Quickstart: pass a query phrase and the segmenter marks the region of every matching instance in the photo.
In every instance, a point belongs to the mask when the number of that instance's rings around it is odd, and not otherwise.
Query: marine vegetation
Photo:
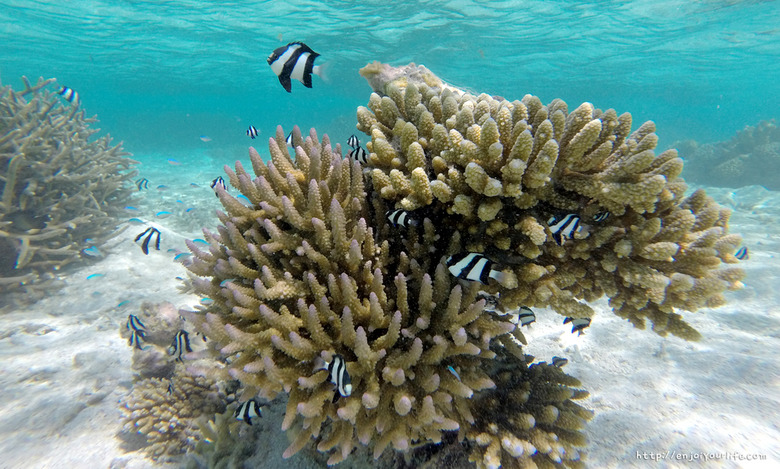
[[[206,373],[216,380],[238,380],[242,386],[238,400],[288,398],[283,425],[293,441],[283,455],[288,458],[312,442],[334,464],[346,459],[356,446],[367,446],[378,459],[388,447],[404,452],[457,437],[477,467],[582,467],[585,439],[581,430],[592,413],[575,402],[587,395],[575,378],[522,352],[525,338],[516,324],[517,308],[550,308],[566,318],[590,318],[594,312],[587,303],[606,295],[615,313],[641,328],[649,318],[656,333],[694,340],[699,336],[675,311],[722,305],[724,290],[740,287],[741,269],[718,268],[721,263],[733,263],[739,236],[727,234],[729,213],[700,190],[685,199],[682,163],[674,150],[655,155],[656,136],[650,121],[631,133],[631,117],[584,104],[571,112],[560,99],[545,106],[533,95],[517,101],[472,94],[450,87],[422,66],[394,68],[376,62],[360,71],[374,89],[367,107],[358,108],[358,129],[370,136],[367,158],[342,158],[341,147],[313,130],[305,138],[297,127],[292,131],[292,154],[280,126],[269,142],[270,161],[264,161],[253,147],[249,152],[253,175],[239,162],[225,169],[231,185],[252,202],[247,207],[222,187],[215,188],[223,207],[216,233],[204,228],[207,250],[189,241],[194,260],[188,267],[195,292],[213,301],[195,311],[181,312],[208,339],[205,352],[222,364]],[[335,361],[346,364],[346,376],[322,367]]]
[[[780,131],[775,120],[760,121],[756,126],[748,126],[727,141],[700,145],[694,141],[678,142],[680,152],[686,163],[685,177],[690,181],[702,184],[725,187],[740,187],[750,185],[761,185],[771,190],[780,190],[780,180],[777,176],[780,172]]]
[[[100,129],[91,128],[96,118],[86,118],[77,98],[68,100],[50,89],[55,80],[40,80],[34,86],[23,76],[24,90],[15,92],[10,86],[0,87],[0,292],[25,287],[32,296],[34,288],[28,287],[81,258],[83,250],[99,246],[116,234],[117,219],[133,191],[127,183],[137,173],[132,167],[136,162],[128,158],[120,144],[111,147],[111,137],[90,138]]]

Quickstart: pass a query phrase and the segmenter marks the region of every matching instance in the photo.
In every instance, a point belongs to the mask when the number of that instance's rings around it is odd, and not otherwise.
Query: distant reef
[[[727,141],[704,144],[691,140],[679,142],[674,145],[685,162],[684,176],[686,180],[700,184],[723,187],[741,187],[751,185],[760,185],[772,190],[780,190],[780,180],[777,176],[780,171],[780,130],[775,119],[762,121],[754,126],[748,126]]]
[[[13,299],[21,302],[35,300],[56,281],[56,271],[89,255],[83,251],[99,247],[109,238],[117,234],[118,217],[130,198],[133,186],[130,180],[138,173],[133,167],[137,162],[128,158],[120,143],[112,147],[110,136],[90,138],[100,130],[90,127],[97,119],[86,118],[76,92],[66,87],[59,87],[59,92],[53,90],[54,79],[40,79],[34,86],[23,76],[24,90],[16,91],[0,83],[0,293],[15,292]]]

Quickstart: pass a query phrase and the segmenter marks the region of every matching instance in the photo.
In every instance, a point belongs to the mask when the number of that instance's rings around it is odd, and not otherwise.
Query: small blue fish
[[[159,211],[161,212],[157,212],[155,216],[159,218],[166,218],[172,215],[173,215],[173,213],[169,211]]]
[[[193,207],[189,207],[191,208],[187,208],[185,211],[185,213],[188,213],[196,209]]]
[[[146,223],[142,220],[138,218],[132,218],[128,220],[129,223],[134,224],[142,224]]]
[[[139,209],[133,206],[127,206],[123,208],[128,211],[138,211]]]
[[[201,304],[206,305],[210,305],[214,303],[214,300],[210,298],[206,297],[205,297],[200,300],[200,302]]]
[[[157,188],[158,191],[164,191],[168,189],[168,186],[164,185],[158,185]]]
[[[95,246],[91,246],[91,247],[83,249],[82,252],[85,255],[91,257],[102,257],[102,254],[99,249]]]
[[[104,277],[104,274],[98,273],[94,274],[92,274],[86,277],[87,280],[91,280],[89,279]]]
[[[447,366],[447,367],[450,372],[456,377],[458,381],[461,381],[461,379],[459,375],[455,369],[450,365]]]
[[[191,253],[180,253],[176,255],[175,255],[173,259],[174,261],[178,261],[180,259],[188,257],[192,255]]]
[[[198,238],[191,240],[195,243],[204,244],[204,245],[208,245],[210,244],[206,241],[202,239]]]
[[[175,336],[171,345],[168,349],[168,354],[176,357],[175,361],[183,362],[182,356],[186,352],[192,352],[187,332],[181,329]]]
[[[251,205],[251,201],[247,197],[242,194],[237,195],[237,199],[239,199],[246,205]]]
[[[206,142],[206,143],[211,141],[213,140],[209,137],[205,135],[202,135],[199,137],[201,141]]]
[[[229,278],[220,282],[220,287],[224,287],[227,283],[231,282],[235,282],[236,279],[234,278]]]
[[[166,161],[170,164],[176,166],[180,166],[182,163],[175,159],[171,158],[170,158]]]
[[[190,186],[195,187],[201,187],[198,184],[194,183],[190,183]]]
[[[121,302],[117,305],[117,308],[120,308],[130,303],[130,301],[129,300],[125,300]]]
[[[741,260],[745,260],[749,259],[749,251],[747,247],[743,246],[738,249],[734,255],[737,259]]]

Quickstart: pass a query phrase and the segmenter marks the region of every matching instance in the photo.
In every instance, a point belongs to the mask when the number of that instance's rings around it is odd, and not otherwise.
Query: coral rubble
[[[725,187],[740,187],[750,185],[761,185],[771,190],[780,190],[780,180],[777,176],[780,172],[780,131],[775,120],[760,121],[756,126],[748,126],[727,141],[700,145],[693,141],[678,142],[680,153],[685,161],[685,177],[690,181],[702,184]]]
[[[110,136],[90,139],[98,130],[89,126],[97,120],[85,117],[76,100],[72,103],[65,102],[55,93],[47,89],[55,81],[41,79],[34,86],[24,77],[25,90],[15,91],[8,85],[0,89],[0,288],[7,290],[46,276],[81,257],[83,249],[99,245],[116,233],[117,219],[132,192],[127,182],[136,174],[132,165],[137,163],[127,157],[120,145],[110,146]]]

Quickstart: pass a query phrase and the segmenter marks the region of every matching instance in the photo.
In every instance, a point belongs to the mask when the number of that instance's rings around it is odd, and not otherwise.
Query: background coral
[[[203,251],[194,243],[187,243],[196,258],[190,266],[195,291],[214,300],[213,304],[184,315],[208,338],[207,347],[226,366],[220,379],[237,378],[244,387],[239,400],[287,394],[287,408],[282,428],[295,438],[284,454],[291,457],[313,439],[318,450],[330,454],[329,465],[344,460],[358,443],[371,447],[376,458],[389,446],[404,451],[423,444],[441,442],[445,432],[457,432],[461,439],[472,439],[476,459],[483,460],[481,445],[486,440],[492,458],[522,461],[535,457],[555,466],[562,460],[559,452],[543,448],[534,456],[525,432],[535,427],[535,413],[544,411],[544,405],[531,405],[520,426],[507,425],[493,436],[509,442],[496,449],[490,437],[468,431],[481,413],[479,392],[496,388],[496,379],[518,386],[500,391],[519,402],[545,402],[564,411],[576,392],[548,396],[525,386],[525,361],[517,341],[525,340],[507,316],[484,310],[485,300],[476,300],[479,283],[462,284],[446,270],[441,253],[433,255],[440,238],[429,219],[402,238],[385,219],[386,204],[376,191],[365,189],[362,166],[341,156],[338,144],[334,151],[327,136],[320,142],[313,130],[305,140],[296,127],[293,131],[295,159],[289,153],[281,126],[269,143],[271,162],[265,163],[254,149],[249,149],[254,178],[237,162],[235,171],[225,167],[231,184],[253,203],[247,207],[223,189],[216,189],[226,212],[217,213],[222,224],[216,233],[203,230],[210,249]],[[318,358],[329,362],[336,353],[344,356],[354,389],[350,396],[337,396],[326,371],[314,367]],[[498,369],[494,347],[498,342],[515,350],[513,366]],[[582,435],[562,431],[558,436],[568,448],[583,445]],[[558,375],[544,378],[550,386],[558,387]],[[563,458],[579,459],[579,452],[568,452]]]
[[[684,199],[686,185],[679,175],[684,165],[674,149],[655,155],[657,139],[653,122],[647,122],[631,133],[631,114],[619,115],[613,110],[602,111],[585,102],[570,113],[566,104],[558,98],[545,107],[536,96],[527,95],[519,102],[483,94],[476,96],[445,84],[423,66],[392,67],[376,62],[360,70],[375,90],[367,106],[358,108],[358,129],[371,136],[369,165],[373,187],[391,207],[423,211],[433,222],[442,238],[451,239],[447,254],[463,251],[480,252],[502,265],[519,280],[490,285],[490,292],[500,294],[499,306],[508,309],[520,306],[550,307],[566,317],[591,317],[594,311],[585,303],[607,295],[615,313],[642,328],[651,319],[654,332],[695,339],[699,336],[675,311],[723,304],[722,291],[741,287],[742,270],[734,268],[717,269],[722,262],[733,263],[740,237],[727,234],[729,213],[700,190]],[[562,246],[553,239],[548,220],[563,213],[577,214],[585,228]],[[594,220],[607,211],[611,215],[605,220]]]
[[[780,172],[780,132],[776,120],[760,121],[756,126],[749,126],[738,132],[728,141],[700,145],[695,140],[676,143],[685,162],[684,176],[689,180],[701,184],[725,187],[740,187],[750,185],[761,185],[771,190],[780,190],[780,180],[777,176]]]
[[[8,85],[0,89],[0,289],[7,290],[49,275],[81,257],[82,249],[100,245],[116,233],[117,219],[132,192],[130,184],[125,184],[137,173],[131,166],[137,162],[127,158],[120,145],[110,146],[110,136],[90,139],[98,130],[90,127],[97,119],[85,117],[76,100],[71,105],[47,88],[56,81],[40,79],[34,86],[24,77],[25,90],[16,92]]]

